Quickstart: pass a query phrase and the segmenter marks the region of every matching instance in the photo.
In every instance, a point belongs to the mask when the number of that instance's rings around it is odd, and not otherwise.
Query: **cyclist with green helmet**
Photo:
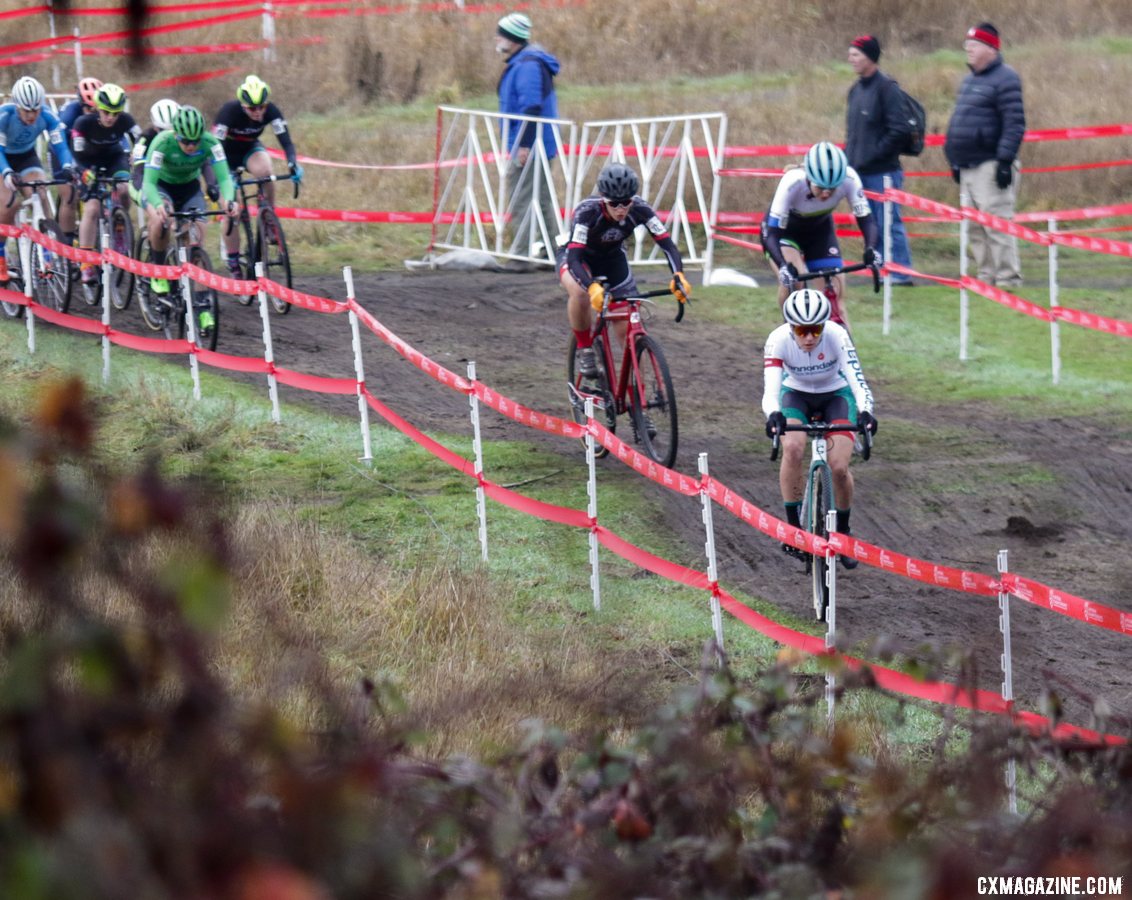
[[[207,163],[211,163],[229,218],[235,220],[239,214],[239,205],[235,197],[235,188],[219,140],[207,132],[204,116],[194,106],[183,106],[173,117],[172,128],[155,136],[147,152],[142,189],[143,204],[146,210],[148,235],[155,263],[164,264],[170,233],[170,211],[205,210],[205,202],[201,189],[201,174]],[[150,288],[154,293],[163,294],[169,291],[168,280],[155,278],[150,281]]]
[[[83,193],[83,212],[78,234],[78,247],[88,250],[93,249],[100,210],[100,204],[91,191],[96,176],[129,177],[129,154],[123,146],[137,140],[141,132],[134,118],[126,110],[126,91],[116,84],[104,83],[94,93],[95,112],[81,116],[75,121],[71,136],[73,153],[76,161],[82,169]],[[98,280],[98,270],[95,264],[84,262],[80,266],[83,283],[90,283]],[[128,182],[124,181],[115,188],[116,199],[124,208],[129,208]]]
[[[213,132],[221,141],[230,172],[244,169],[253,178],[266,177],[273,173],[271,159],[259,138],[263,131],[270,125],[286,155],[292,179],[298,182],[302,179],[303,171],[297,160],[297,151],[291,138],[286,121],[281,111],[270,99],[270,86],[255,75],[249,75],[238,87],[235,99],[223,104],[216,116]],[[240,229],[233,229],[225,237],[228,266],[234,277],[242,277],[239,261]],[[264,193],[268,202],[274,204],[274,183],[264,184]]]
[[[813,145],[806,153],[802,165],[789,167],[780,181],[760,229],[761,242],[767,258],[777,270],[779,281],[778,301],[781,306],[797,285],[795,278],[802,272],[841,267],[843,262],[833,220],[833,212],[843,199],[849,204],[864,238],[865,247],[863,262],[881,267],[883,259],[877,248],[878,233],[859,175],[848,163],[844,152],[834,144],[824,141]],[[840,275],[833,278],[836,298],[832,312],[833,321],[844,324],[844,278]]]

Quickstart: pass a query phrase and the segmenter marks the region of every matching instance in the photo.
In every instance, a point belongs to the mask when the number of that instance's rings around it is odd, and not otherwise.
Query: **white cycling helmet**
[[[844,152],[834,144],[824,141],[813,145],[805,155],[804,166],[806,177],[816,188],[829,190],[837,188],[845,179],[848,164]]]
[[[154,127],[161,131],[172,128],[173,118],[180,109],[180,104],[171,99],[165,98],[154,103],[150,109],[150,118]]]
[[[16,81],[12,89],[11,96],[17,107],[26,110],[37,110],[41,108],[45,99],[45,90],[40,82],[29,76],[23,76]]]
[[[804,326],[823,325],[828,321],[831,315],[831,305],[829,300],[823,292],[812,289],[801,289],[793,292],[788,296],[783,306],[783,314],[786,322],[792,325]]]

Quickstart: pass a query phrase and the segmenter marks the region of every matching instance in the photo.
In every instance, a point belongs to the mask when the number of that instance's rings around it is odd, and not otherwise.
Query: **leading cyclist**
[[[859,175],[848,164],[844,152],[831,142],[818,142],[807,151],[801,167],[793,166],[787,169],[777,187],[769,209],[760,227],[761,241],[766,255],[778,271],[779,282],[778,299],[780,307],[797,284],[795,278],[800,272],[840,267],[843,263],[833,219],[833,211],[844,198],[850,205],[866,243],[862,262],[879,267],[884,263],[877,246],[878,233]],[[833,279],[835,295],[832,317],[835,322],[848,325],[844,304],[844,277],[839,275]]]
[[[875,434],[878,422],[873,414],[873,398],[848,331],[831,319],[831,304],[823,292],[807,288],[790,293],[782,307],[785,323],[769,334],[764,350],[764,389],[762,403],[768,438],[780,437],[783,452],[779,480],[788,523],[799,528],[806,469],[804,459],[806,433],[783,430],[786,423],[801,424],[819,420],[830,424],[853,423]],[[855,434],[848,430],[830,433],[827,460],[831,469],[838,532],[849,535],[854,483],[849,467]],[[853,557],[841,556],[842,566],[851,570],[859,564]],[[794,546],[784,543],[781,548],[792,556],[802,554]]]
[[[596,279],[599,275],[606,277],[612,298],[633,297],[638,291],[623,244],[638,226],[644,226],[664,253],[673,276],[669,288],[682,303],[690,297],[691,287],[684,275],[681,255],[665,226],[650,205],[636,194],[641,186],[637,175],[628,165],[613,163],[603,168],[597,179],[597,194],[582,201],[573,211],[567,245],[558,251],[556,260],[560,283],[568,294],[568,320],[577,342],[579,371],[584,378],[595,378],[599,374],[598,363],[592,344],[592,309],[601,311],[605,292]]]

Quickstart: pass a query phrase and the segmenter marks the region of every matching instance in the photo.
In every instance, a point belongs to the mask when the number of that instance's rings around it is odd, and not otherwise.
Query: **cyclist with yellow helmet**
[[[117,84],[103,83],[94,95],[96,112],[81,116],[77,119],[72,130],[72,147],[76,162],[83,169],[82,178],[85,187],[83,213],[79,226],[78,243],[80,249],[93,250],[101,204],[93,195],[94,178],[100,176],[128,178],[130,165],[129,153],[123,147],[124,142],[132,145],[140,136],[141,130],[131,114],[125,111],[127,97],[124,89]],[[80,266],[82,281],[88,283],[98,280],[98,270],[95,264],[84,262]],[[128,182],[124,180],[114,188],[117,200],[125,208],[130,208]]]
[[[182,106],[174,116],[171,129],[156,134],[147,151],[142,190],[143,203],[147,216],[148,235],[155,263],[163,265],[170,238],[170,211],[205,210],[205,202],[201,189],[201,176],[206,165],[211,163],[228,216],[234,221],[239,215],[239,205],[235,197],[235,189],[220,141],[206,130],[205,117],[194,106]],[[169,293],[168,280],[155,278],[150,280],[150,290],[158,294]],[[201,226],[203,244],[204,222]]]
[[[216,116],[213,132],[221,141],[230,172],[245,169],[251,177],[264,177],[272,174],[271,158],[258,138],[270,124],[287,159],[292,178],[301,182],[303,171],[297,160],[297,151],[291,138],[286,121],[280,109],[270,99],[270,86],[255,75],[249,75],[236,90],[236,99],[223,104]],[[240,231],[234,228],[224,238],[229,271],[234,277],[243,278],[239,260]],[[264,187],[267,200],[274,203],[274,185],[268,182]]]

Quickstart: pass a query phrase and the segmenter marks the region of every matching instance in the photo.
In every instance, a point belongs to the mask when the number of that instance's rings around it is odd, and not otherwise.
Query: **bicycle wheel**
[[[164,331],[167,306],[159,301],[150,289],[150,278],[140,275],[135,278],[133,287],[139,310],[147,327],[154,331]],[[136,238],[134,258],[140,261],[152,262],[152,255],[147,234],[143,233]]]
[[[131,256],[134,248],[134,230],[131,218],[124,208],[116,205],[111,208],[109,225],[110,249],[124,256]],[[125,310],[130,306],[134,283],[134,276],[128,270],[112,266],[110,284],[110,297],[112,305],[119,310]]]
[[[254,280],[255,272],[256,252],[253,233],[249,214],[246,207],[241,210],[238,227],[240,231],[241,248],[240,255],[240,263],[244,278],[248,280]],[[245,306],[249,305],[256,299],[254,295],[236,295],[236,301]],[[222,239],[221,247],[225,246]]]
[[[567,366],[568,384],[573,387],[569,390],[569,399],[573,420],[580,425],[586,425],[586,418],[584,405],[586,397],[593,397],[595,402],[595,416],[604,419],[604,423],[611,432],[616,430],[616,408],[614,399],[609,389],[604,366],[597,379],[586,379],[577,371],[576,362],[577,346],[575,337],[571,336],[568,346]],[[593,346],[598,360],[604,360],[602,337],[596,337]],[[608,449],[601,444],[595,442],[595,458],[602,458],[608,454]],[[583,447],[586,439],[582,439]]]
[[[33,295],[39,303],[63,313],[68,312],[71,296],[72,264],[67,258],[37,243],[32,243],[32,283]],[[65,244],[60,228],[53,220],[43,219],[38,224],[37,228],[43,234]]]
[[[220,310],[217,292],[212,288],[190,281],[190,289],[195,328],[198,346],[212,350],[217,348],[220,318]],[[200,247],[194,247],[190,249],[189,260],[194,266],[212,272],[211,261],[206,251]]]
[[[819,537],[825,538],[828,534],[825,522],[827,513],[832,502],[832,482],[830,470],[826,464],[816,464],[810,467],[802,512],[802,522],[807,531]],[[827,575],[829,562],[824,555],[810,555],[807,568],[811,575],[815,618],[824,623],[829,601],[829,587],[827,581]]]
[[[7,244],[6,256],[8,264],[9,279],[7,283],[0,283],[0,286],[14,292],[23,293],[24,285],[19,258],[19,251],[17,242],[13,240]],[[23,318],[25,308],[23,304],[0,301],[0,310],[6,318],[16,320]]]
[[[256,258],[264,263],[265,277],[289,288],[293,286],[290,260],[282,225],[275,211],[268,206],[260,209],[257,221]],[[290,311],[292,305],[286,301],[268,294],[273,310],[279,314],[284,315]]]
[[[630,380],[628,401],[637,437],[649,457],[662,466],[671,467],[676,457],[678,440],[677,409],[675,395],[668,366],[658,342],[647,335],[637,337],[635,349],[637,369]]]

